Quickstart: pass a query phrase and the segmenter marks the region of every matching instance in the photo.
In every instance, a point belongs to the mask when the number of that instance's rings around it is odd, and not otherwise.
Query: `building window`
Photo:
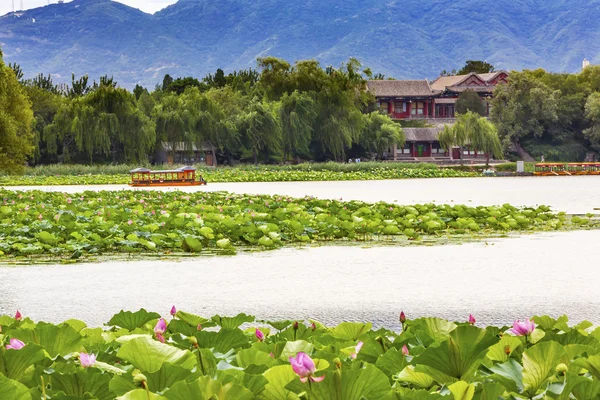
[[[383,102],[383,101],[379,104],[381,112],[388,113],[388,102]]]
[[[407,107],[407,103],[405,102],[395,102],[395,113],[399,113],[398,114],[402,113],[406,113]]]
[[[405,143],[404,148],[403,146],[402,153],[405,154],[410,154],[411,152],[411,143]]]
[[[414,115],[423,115],[424,113],[425,103],[423,102],[413,102],[412,105],[411,114]]]

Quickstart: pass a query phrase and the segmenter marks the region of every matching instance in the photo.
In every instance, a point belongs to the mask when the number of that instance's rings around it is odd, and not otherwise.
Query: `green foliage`
[[[359,201],[343,202],[311,198],[297,199],[281,196],[235,195],[222,192],[199,192],[188,194],[176,191],[163,192],[155,191],[87,192],[75,195],[55,192],[19,192],[4,190],[0,194],[6,203],[0,209],[0,257],[26,257],[32,260],[51,258],[78,260],[103,254],[175,254],[231,254],[240,248],[272,249],[287,245],[339,241],[383,241],[399,245],[419,244],[421,238],[465,237],[473,239],[511,232],[595,228],[598,222],[585,217],[571,217],[550,212],[547,207],[517,208],[506,205],[499,207],[476,207],[426,204],[406,207],[384,203],[370,204]],[[142,310],[134,314],[122,312],[109,321],[110,325],[132,330],[142,327],[157,316]],[[240,315],[235,319],[218,319],[219,325],[232,328],[249,321],[246,315]],[[371,328],[348,325],[340,335],[360,336]],[[434,339],[449,328],[430,323],[426,331],[431,331]],[[436,169],[415,169],[426,173]]]
[[[33,120],[33,113],[31,109],[31,104],[24,90],[20,84],[12,68],[5,65],[0,54],[0,171],[11,172],[21,172],[28,157],[33,153],[34,147],[32,146],[34,137],[32,132]]]
[[[466,90],[460,94],[456,102],[455,107],[457,114],[465,114],[470,111],[474,112],[483,117],[486,113],[486,105],[477,92],[470,90]]]
[[[467,60],[464,67],[458,71],[457,75],[465,75],[471,73],[479,73],[477,74],[494,72],[495,68],[493,65],[485,61]]]
[[[261,320],[261,329],[270,333],[261,343],[256,339],[253,328],[242,327],[231,321],[254,322],[253,316],[233,317],[189,318],[192,314],[180,312],[169,320],[166,332],[159,337],[153,330],[159,314],[144,311],[126,315],[156,315],[149,323],[130,328],[70,330],[69,335],[78,348],[65,348],[59,357],[49,335],[23,335],[25,331],[43,329],[56,333],[68,327],[67,322],[56,325],[2,317],[0,359],[0,396],[4,399],[30,400],[42,392],[46,398],[147,399],[183,400],[192,399],[221,399],[225,400],[278,399],[351,400],[374,399],[479,399],[507,400],[519,398],[578,399],[595,399],[600,392],[600,340],[587,329],[593,324],[585,322],[569,327],[566,315],[557,321],[547,316],[535,317],[540,338],[537,343],[512,335],[507,326],[482,328],[433,318],[406,321],[407,330],[400,332],[382,328],[375,332],[370,330],[371,323],[345,322],[333,327],[319,326],[314,332],[306,321],[300,321],[296,332],[308,332],[301,341],[285,334],[293,328]],[[316,381],[302,382],[288,360],[300,352],[307,354],[316,365],[310,376]],[[19,350],[6,350],[5,343],[17,336],[26,345]],[[197,331],[197,321],[215,321],[215,331]],[[90,366],[82,366],[81,353],[94,354],[97,360]],[[406,356],[399,349],[405,346],[410,350]],[[504,346],[515,348],[507,352]],[[122,312],[112,319],[121,318]]]
[[[383,159],[383,153],[389,148],[396,145],[400,148],[404,146],[405,138],[401,127],[392,121],[390,117],[377,112],[366,115],[366,125],[363,130],[361,137],[362,145],[367,149],[376,153],[379,160]]]
[[[586,137],[591,143],[593,148],[600,152],[600,93],[596,92],[589,96],[585,108],[585,118],[589,121],[590,127],[584,130],[583,132]]]

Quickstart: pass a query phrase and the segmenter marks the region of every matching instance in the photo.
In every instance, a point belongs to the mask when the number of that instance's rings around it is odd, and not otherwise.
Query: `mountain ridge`
[[[110,0],[75,0],[65,4],[53,4],[19,13],[10,13],[0,17],[0,42],[6,61],[20,63],[28,78],[40,72],[52,74],[59,81],[69,81],[71,72],[77,75],[89,74],[93,78],[104,74],[113,75],[122,86],[131,87],[138,83],[150,87],[160,82],[165,74],[202,77],[220,67],[227,72],[256,66],[256,57],[271,55],[291,61],[316,58],[324,65],[338,65],[353,56],[373,70],[396,78],[433,79],[443,70],[458,68],[468,59],[485,59],[500,69],[542,68],[558,72],[579,70],[584,57],[600,63],[600,0],[583,0],[576,2],[559,0],[548,3],[541,0],[430,0],[424,7],[422,0],[371,0],[367,3],[355,0],[338,3],[309,0],[299,3],[276,0],[222,0],[217,4],[208,0],[181,0],[152,15]]]

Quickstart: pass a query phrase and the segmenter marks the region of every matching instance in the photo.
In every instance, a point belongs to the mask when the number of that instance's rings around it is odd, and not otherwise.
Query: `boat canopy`
[[[174,170],[158,170],[154,171],[147,168],[137,168],[133,170],[130,171],[131,174],[138,173],[153,173],[151,174],[160,173],[170,173],[189,172],[196,171],[196,168],[191,166],[184,166]]]

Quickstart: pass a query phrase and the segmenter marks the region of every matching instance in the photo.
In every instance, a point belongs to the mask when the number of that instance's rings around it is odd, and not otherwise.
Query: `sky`
[[[176,2],[176,0],[117,0],[117,1],[142,10],[149,13],[153,13],[167,6]],[[23,7],[25,9],[40,7],[48,4],[48,0],[14,0],[15,9],[19,9],[22,1]],[[13,0],[0,0],[0,16],[12,11],[12,4]],[[57,0],[50,0],[50,3],[57,3]]]

